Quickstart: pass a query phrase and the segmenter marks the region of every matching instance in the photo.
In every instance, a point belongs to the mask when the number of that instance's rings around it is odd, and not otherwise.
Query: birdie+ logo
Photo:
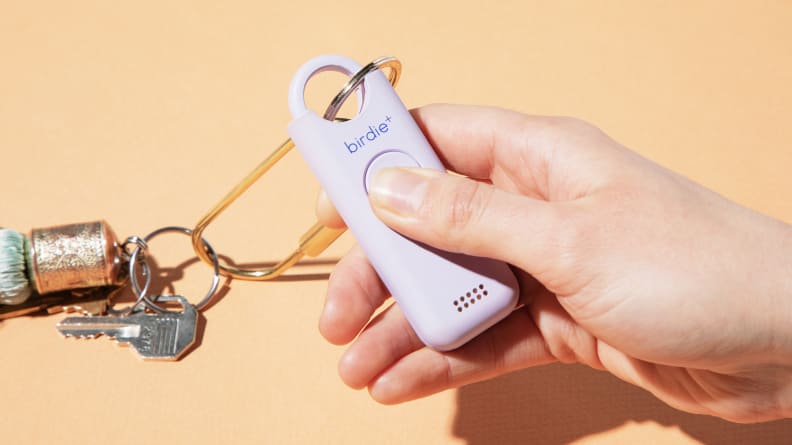
[[[361,135],[354,138],[352,142],[344,142],[346,150],[351,154],[361,150],[367,143],[371,143],[380,137],[383,136],[390,131],[390,126],[392,119],[391,117],[386,115],[385,119],[383,121],[369,125],[366,132]]]

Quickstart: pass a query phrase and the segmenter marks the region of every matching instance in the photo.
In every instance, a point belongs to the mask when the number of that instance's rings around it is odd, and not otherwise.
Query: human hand
[[[331,277],[319,328],[326,339],[335,344],[352,343],[341,358],[339,369],[343,381],[353,388],[368,387],[373,398],[383,403],[397,403],[550,361],[577,362],[610,372],[682,410],[713,415],[736,421],[757,421],[792,416],[792,229],[787,225],[737,205],[623,147],[589,124],[574,119],[530,116],[494,108],[436,105],[417,109],[412,114],[448,168],[467,177],[419,169],[387,169],[376,175],[369,196],[377,217],[405,236],[441,249],[502,260],[513,265],[521,283],[521,308],[469,343],[452,352],[431,351],[420,342],[395,303],[375,315],[389,294],[360,250],[356,248],[340,262]],[[319,202],[319,217],[331,227],[343,224],[327,202]]]

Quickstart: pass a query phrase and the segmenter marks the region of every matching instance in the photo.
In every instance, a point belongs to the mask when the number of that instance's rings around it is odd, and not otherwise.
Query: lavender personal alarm
[[[290,84],[289,105],[293,120],[289,125],[288,132],[353,234],[421,340],[435,350],[451,350],[464,344],[508,315],[515,307],[518,295],[517,280],[509,267],[504,263],[490,259],[445,252],[411,240],[390,229],[376,217],[371,208],[367,194],[368,183],[376,171],[385,167],[421,167],[444,171],[444,167],[383,73],[375,70],[366,75],[358,92],[358,115],[345,122],[327,120],[306,108],[304,100],[305,86],[312,76],[323,71],[337,71],[351,76],[362,68],[359,64],[348,58],[336,55],[324,55],[311,60],[300,68]]]

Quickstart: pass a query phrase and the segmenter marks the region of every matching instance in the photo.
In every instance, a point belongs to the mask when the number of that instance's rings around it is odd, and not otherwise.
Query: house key
[[[56,324],[57,330],[66,337],[87,338],[95,338],[104,334],[122,344],[131,345],[138,355],[145,360],[178,360],[195,343],[197,332],[197,309],[183,297],[178,295],[167,295],[153,299],[158,302],[177,301],[184,309],[180,312],[167,311],[160,313],[149,313],[142,309],[125,316],[81,316],[69,317]]]
[[[109,297],[119,288],[106,286],[92,289],[83,289],[71,291],[64,291],[43,295],[33,295],[22,303],[15,305],[0,305],[0,320],[27,315],[44,314],[53,314],[61,312],[77,312],[86,315],[100,315],[106,313]]]

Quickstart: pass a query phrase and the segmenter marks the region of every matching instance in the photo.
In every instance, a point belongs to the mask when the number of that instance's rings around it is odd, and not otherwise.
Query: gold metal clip
[[[295,264],[305,255],[313,257],[319,255],[343,233],[346,229],[331,229],[317,222],[300,237],[298,247],[287,257],[272,267],[263,269],[245,269],[232,266],[220,260],[219,268],[222,275],[242,280],[261,281],[276,278]],[[203,233],[212,222],[291,150],[296,146],[289,138],[262,162],[236,186],[213,208],[198,222],[192,231],[192,245],[197,256],[207,264],[214,265],[213,261],[202,240]],[[343,102],[361,83],[365,75],[377,69],[389,68],[388,79],[394,87],[398,81],[401,71],[401,63],[393,57],[381,57],[365,66],[348,81],[333,100],[324,117],[332,120]]]

